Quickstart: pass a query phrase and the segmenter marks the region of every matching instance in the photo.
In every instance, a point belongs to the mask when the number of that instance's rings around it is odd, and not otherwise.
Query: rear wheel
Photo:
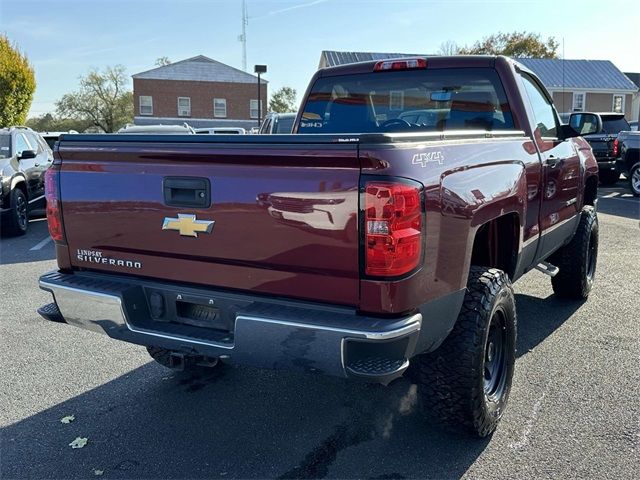
[[[620,176],[618,172],[613,170],[605,170],[599,172],[599,178],[601,185],[605,186],[609,186],[613,185],[618,182]]]
[[[591,291],[596,271],[598,251],[599,231],[597,215],[593,206],[585,206],[582,211],[578,227],[571,241],[550,257],[550,261],[560,269],[556,276],[552,277],[552,286],[555,294],[559,297],[577,300],[586,299]]]
[[[640,196],[640,162],[632,166],[629,173],[628,177],[629,181],[629,186],[631,191],[634,196]]]
[[[28,205],[26,197],[23,191],[19,188],[14,188],[9,195],[9,199],[11,207],[10,211],[7,213],[6,224],[3,229],[10,235],[22,235],[26,234],[28,227]]]
[[[444,422],[460,425],[479,437],[486,437],[494,432],[504,412],[510,392],[515,363],[516,341],[516,312],[513,291],[508,276],[501,270],[483,267],[471,267],[465,297],[462,308],[452,332],[436,351],[413,358],[421,402],[427,414],[435,413]]]

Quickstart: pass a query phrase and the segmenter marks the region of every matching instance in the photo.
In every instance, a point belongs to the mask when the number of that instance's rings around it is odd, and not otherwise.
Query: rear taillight
[[[45,172],[45,184],[46,210],[49,232],[52,238],[56,242],[64,242],[64,232],[59,193],[59,165],[53,165]]]
[[[400,59],[380,61],[376,63],[374,67],[374,71],[408,70],[415,69],[423,69],[427,67],[427,60],[424,58],[410,58],[406,59]]]
[[[616,138],[613,143],[613,146],[612,153],[614,157],[618,156],[619,152],[619,142],[617,138]]]
[[[364,229],[365,273],[371,276],[395,277],[409,273],[419,265],[422,253],[422,245],[423,225],[420,187],[405,183],[372,181],[365,183],[364,208]]]

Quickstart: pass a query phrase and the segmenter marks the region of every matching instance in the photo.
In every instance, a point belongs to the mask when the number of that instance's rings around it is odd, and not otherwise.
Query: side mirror
[[[602,122],[600,116],[592,113],[572,113],[569,118],[569,125],[576,134],[575,136],[592,134],[597,133],[602,130]]]
[[[36,152],[33,150],[23,150],[18,156],[18,160],[20,160],[36,158]]]

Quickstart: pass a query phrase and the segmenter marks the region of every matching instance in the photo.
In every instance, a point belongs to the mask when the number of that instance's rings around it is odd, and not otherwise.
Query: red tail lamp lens
[[[367,275],[376,276],[397,276],[405,274],[416,268],[420,262],[422,251],[422,216],[420,188],[403,183],[387,182],[366,182],[365,187],[365,271]]]
[[[62,220],[62,213],[60,208],[59,189],[59,172],[58,167],[54,165],[47,170],[45,174],[45,196],[47,204],[46,211],[49,232],[52,238],[56,242],[64,242],[64,230]]]

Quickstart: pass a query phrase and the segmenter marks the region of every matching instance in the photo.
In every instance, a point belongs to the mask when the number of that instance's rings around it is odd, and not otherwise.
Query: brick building
[[[204,56],[201,55],[133,75],[134,123],[138,125],[163,124],[181,124],[185,122],[194,127],[237,127],[250,128],[258,125],[258,88],[257,77]],[[261,79],[262,116],[264,116],[267,96],[267,80]]]

